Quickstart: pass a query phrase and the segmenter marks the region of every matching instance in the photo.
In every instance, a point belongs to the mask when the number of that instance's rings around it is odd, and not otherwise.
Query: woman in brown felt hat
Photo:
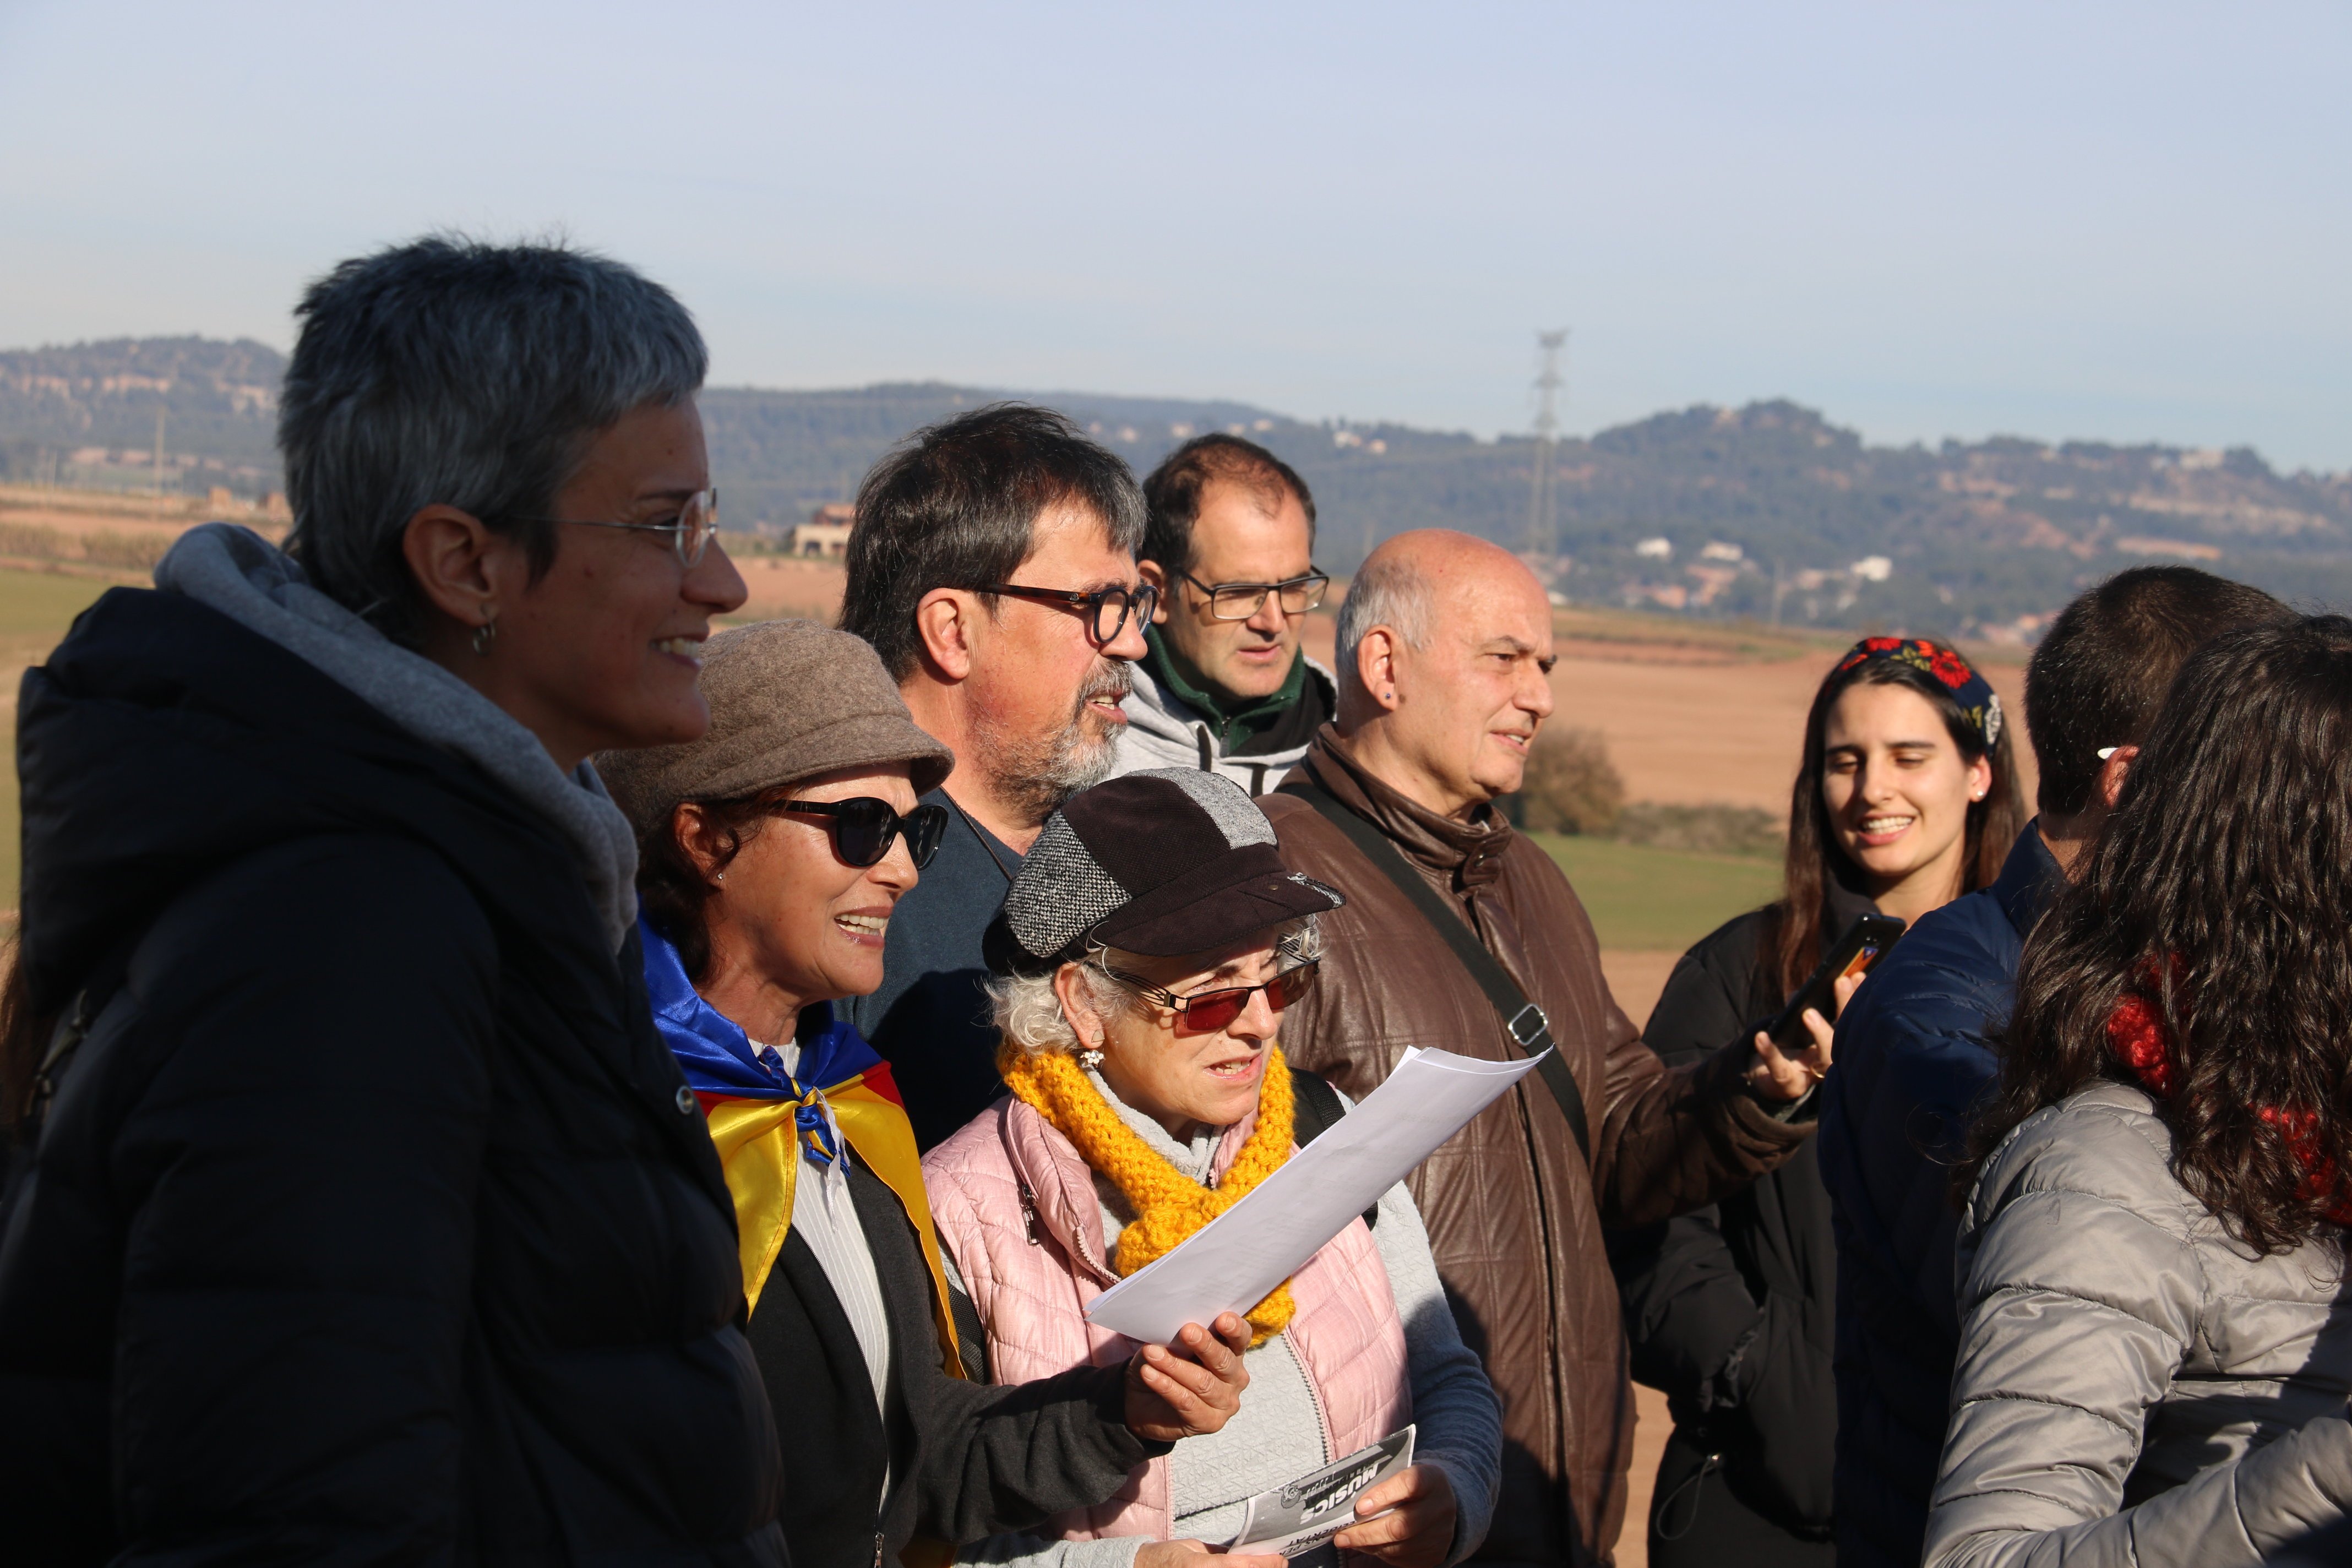
[[[938,845],[942,808],[916,805],[952,767],[952,755],[915,726],[874,651],[855,636],[790,620],[723,632],[706,644],[702,689],[713,722],[698,742],[599,758],[598,767],[641,837],[642,942],[654,1015],[703,1108],[737,1208],[751,1343],[766,1380],[787,1465],[780,1520],[796,1563],[864,1563],[893,1559],[918,1535],[952,1543],[1099,1501],[1167,1441],[1220,1428],[1237,1403],[1244,1326],[1229,1318],[1230,1343],[1191,1330],[1187,1359],[1162,1347],[1015,1392],[961,1381],[918,1155],[888,1067],[828,1004],[879,986],[887,920]]]

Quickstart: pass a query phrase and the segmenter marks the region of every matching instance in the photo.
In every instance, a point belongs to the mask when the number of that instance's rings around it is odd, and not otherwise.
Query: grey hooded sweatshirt
[[[2147,1093],[2103,1080],[2027,1119],[1986,1163],[1961,1223],[1957,1253],[1962,1332],[1947,1434],[1926,1540],[1925,1568],[2217,1568],[2254,1563],[2352,1508],[2352,1303],[2337,1231],[2266,1258],[2235,1242],[2170,1171],[2171,1133]]]
[[[1143,662],[1129,665],[1134,687],[1121,705],[1129,721],[1117,741],[1114,776],[1171,766],[1221,773],[1255,797],[1274,788],[1304,756],[1319,722],[1297,724],[1295,741],[1265,750],[1227,752],[1221,744],[1217,725],[1157,681]],[[1336,680],[1331,670],[1302,652],[1307,689],[1301,701],[1315,703],[1326,719],[1336,710]]]
[[[294,559],[248,528],[212,521],[190,530],[170,550],[153,573],[156,588],[187,595],[295,654],[421,739],[467,758],[549,817],[572,844],[613,949],[618,952],[636,919],[636,848],[633,829],[587,762],[562,772],[531,732],[456,675],[392,641],[372,625],[315,588]]]

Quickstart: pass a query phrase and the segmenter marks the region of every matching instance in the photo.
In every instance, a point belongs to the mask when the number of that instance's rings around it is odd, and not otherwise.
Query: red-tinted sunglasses
[[[1319,967],[1319,959],[1304,962],[1255,986],[1217,989],[1181,996],[1136,977],[1106,967],[1104,973],[1146,999],[1177,1013],[1183,1032],[1204,1033],[1223,1029],[1246,1010],[1254,994],[1265,991],[1269,1006],[1279,1013],[1304,997],[1312,987]]]

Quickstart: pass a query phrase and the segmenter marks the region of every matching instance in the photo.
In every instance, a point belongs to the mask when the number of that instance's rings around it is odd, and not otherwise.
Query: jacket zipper
[[[1327,1464],[1336,1457],[1336,1438],[1318,1384],[1296,1340],[1291,1339],[1290,1351],[1310,1395],[1310,1400],[1317,1414]]]

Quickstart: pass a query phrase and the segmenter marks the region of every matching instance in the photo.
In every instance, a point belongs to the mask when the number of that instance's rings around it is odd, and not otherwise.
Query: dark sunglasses
[[[836,853],[849,866],[866,868],[878,863],[888,852],[895,838],[903,832],[912,861],[919,869],[929,865],[940,847],[950,816],[945,806],[922,804],[902,816],[889,803],[876,797],[856,797],[834,802],[787,800],[772,808],[781,813],[821,815],[827,817]]]
[[[1188,1032],[1208,1033],[1223,1029],[1244,1012],[1255,993],[1265,992],[1269,1006],[1279,1013],[1303,998],[1314,984],[1320,959],[1307,961],[1282,972],[1260,985],[1223,989],[1180,995],[1120,972],[1105,968],[1103,972],[1138,994],[1176,1013]]]

